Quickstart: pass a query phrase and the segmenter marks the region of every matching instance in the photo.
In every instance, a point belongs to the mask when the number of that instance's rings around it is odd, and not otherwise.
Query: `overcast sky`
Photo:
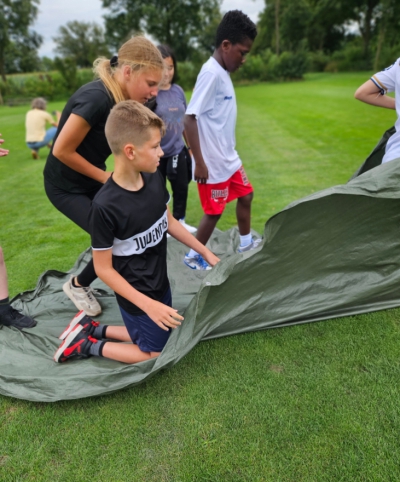
[[[36,23],[33,26],[34,30],[43,36],[44,40],[39,52],[40,56],[54,57],[54,44],[52,39],[57,33],[59,26],[64,25],[69,21],[74,20],[95,22],[103,25],[103,16],[106,11],[101,8],[102,0],[40,0],[39,11]],[[253,21],[257,21],[258,15],[263,9],[265,4],[264,0],[223,0],[221,10],[224,12],[234,9],[239,9],[248,15]]]

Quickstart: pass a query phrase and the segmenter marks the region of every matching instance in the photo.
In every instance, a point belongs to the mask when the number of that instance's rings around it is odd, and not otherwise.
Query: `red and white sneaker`
[[[68,335],[78,324],[83,326],[84,331],[90,335],[92,335],[95,329],[100,323],[93,320],[82,310],[76,314],[69,324],[63,332],[59,337],[59,339],[64,340]]]
[[[77,357],[78,358],[88,358],[90,355],[90,349],[91,345],[98,342],[98,340],[90,336],[84,329],[82,325],[78,324],[69,334],[65,339],[56,352],[53,358],[55,362],[60,363],[64,362],[71,358]]]

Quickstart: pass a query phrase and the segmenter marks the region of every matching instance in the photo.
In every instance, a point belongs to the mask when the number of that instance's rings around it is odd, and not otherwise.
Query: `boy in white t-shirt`
[[[396,110],[398,118],[395,124],[396,132],[389,139],[386,146],[385,154],[382,160],[382,164],[396,159],[400,157],[400,57],[394,64],[383,71],[375,74],[369,80],[359,87],[355,93],[355,98],[366,103],[377,106]],[[389,92],[395,92],[395,99],[386,95]]]
[[[249,17],[239,10],[234,10],[226,13],[217,29],[215,50],[212,56],[203,66],[198,76],[191,100],[186,111],[185,122],[185,131],[195,160],[194,179],[198,184],[198,191],[204,214],[197,231],[196,237],[201,243],[206,244],[223,212],[227,202],[237,199],[236,213],[240,237],[239,253],[256,248],[261,240],[253,240],[250,228],[251,204],[253,196],[253,189],[247,177],[235,147],[235,132],[237,109],[234,89],[229,73],[237,70],[245,61],[245,56],[250,50],[257,33],[256,27]],[[192,269],[206,270],[211,268],[197,252],[190,250],[183,262]]]

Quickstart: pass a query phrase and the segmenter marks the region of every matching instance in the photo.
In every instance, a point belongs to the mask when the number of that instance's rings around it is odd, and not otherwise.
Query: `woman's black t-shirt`
[[[137,290],[151,298],[160,301],[169,287],[166,258],[167,254],[167,244],[166,235],[168,227],[167,212],[166,206],[169,201],[169,194],[165,186],[165,182],[158,169],[154,174],[142,173],[144,184],[140,191],[129,191],[119,186],[111,176],[93,200],[89,217],[90,229],[93,250],[105,250],[112,249],[113,268]],[[139,314],[143,313],[138,307],[116,293],[118,303],[126,311],[132,314]]]
[[[111,109],[115,103],[110,93],[101,81],[97,80],[83,86],[74,93],[68,101],[62,113],[53,145],[56,141],[60,132],[71,114],[75,114],[83,118],[92,127],[76,150],[79,154],[89,162],[99,168],[105,170],[106,166],[105,162],[111,152],[104,133],[106,121]],[[79,173],[57,159],[51,150],[44,169],[44,176],[47,181],[59,188],[71,193],[85,193],[99,190],[102,183]]]

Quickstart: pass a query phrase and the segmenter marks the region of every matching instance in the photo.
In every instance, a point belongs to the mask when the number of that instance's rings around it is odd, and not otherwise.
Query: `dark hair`
[[[245,14],[239,10],[233,10],[226,13],[218,26],[216,36],[216,48],[218,48],[224,40],[228,40],[233,44],[242,43],[247,38],[254,40],[257,35],[257,28],[253,21]]]
[[[177,64],[175,55],[172,49],[167,45],[163,44],[164,45],[158,45],[157,47],[163,58],[164,59],[171,57],[171,58],[173,62],[174,69],[174,73],[173,77],[171,81],[171,84],[175,83],[177,78]]]

